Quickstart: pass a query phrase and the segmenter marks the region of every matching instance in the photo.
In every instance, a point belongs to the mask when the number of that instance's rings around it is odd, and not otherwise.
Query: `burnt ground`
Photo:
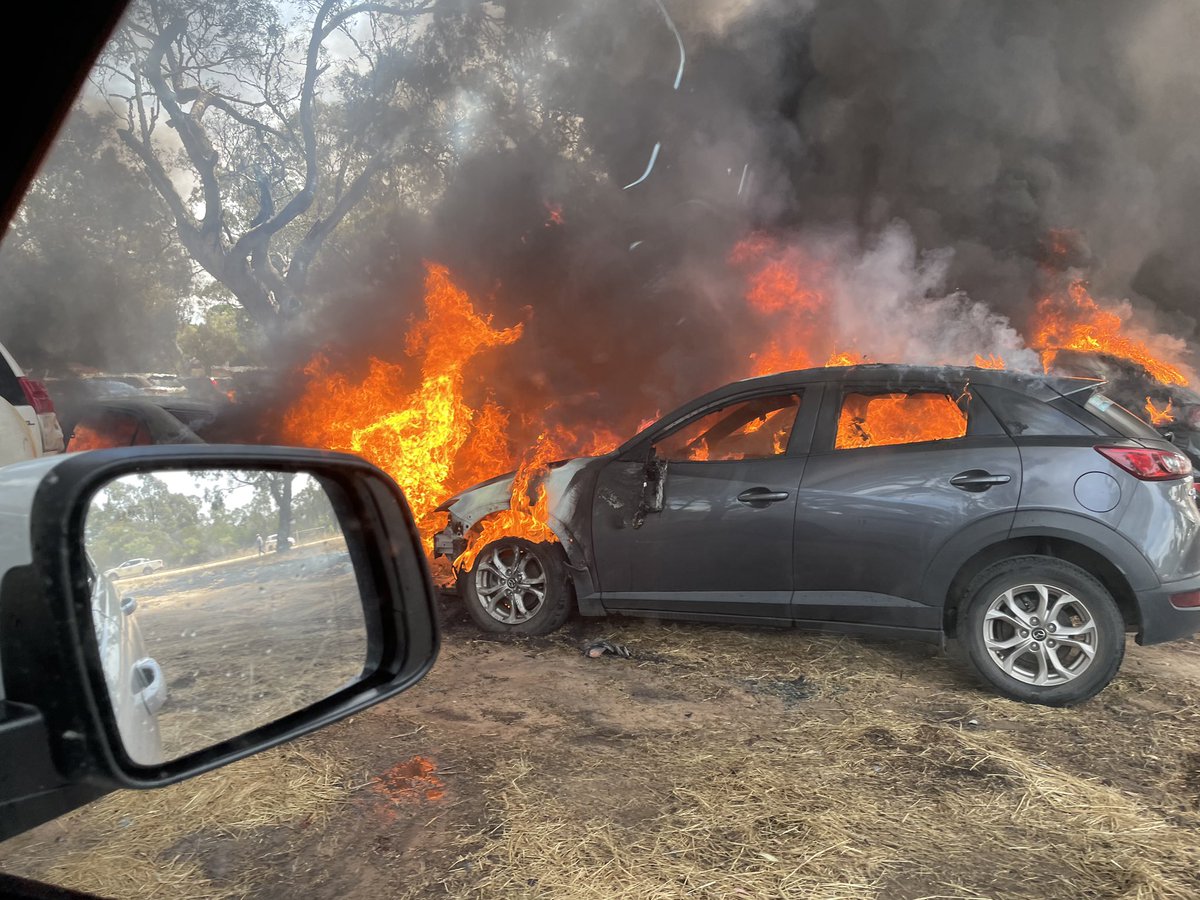
[[[193,897],[763,897],[1200,897],[1200,643],[1129,649],[1122,675],[1101,696],[1076,710],[1056,710],[1013,703],[987,694],[957,656],[926,647],[783,631],[616,620],[576,620],[551,637],[501,640],[480,636],[448,600],[443,652],[431,675],[408,693],[307,738],[164,791],[117,794],[0,845],[3,869],[116,896]],[[633,659],[585,659],[578,647],[600,636],[628,645]]]

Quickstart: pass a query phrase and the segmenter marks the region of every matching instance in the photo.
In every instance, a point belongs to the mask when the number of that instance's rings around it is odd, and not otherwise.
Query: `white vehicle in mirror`
[[[149,575],[163,568],[164,564],[163,559],[134,558],[123,562],[117,566],[110,569],[104,573],[107,577],[116,578],[139,575]]]

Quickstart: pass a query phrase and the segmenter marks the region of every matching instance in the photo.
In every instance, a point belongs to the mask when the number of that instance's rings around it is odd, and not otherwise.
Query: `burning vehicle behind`
[[[543,634],[560,626],[575,606],[585,615],[616,614],[716,622],[769,624],[934,641],[959,638],[977,671],[998,691],[1023,700],[1059,705],[1081,702],[1103,689],[1120,667],[1126,630],[1148,644],[1191,635],[1200,624],[1200,524],[1188,458],[1145,423],[1106,396],[1097,380],[1017,374],[998,370],[866,365],[805,370],[735,382],[669,413],[609,454],[530,466],[457,494],[441,505],[450,523],[433,541],[436,554],[455,558],[463,599],[472,618],[485,630]]]

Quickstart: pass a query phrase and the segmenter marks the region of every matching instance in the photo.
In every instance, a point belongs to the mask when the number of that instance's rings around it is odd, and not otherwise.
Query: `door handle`
[[[964,491],[977,493],[985,491],[995,486],[1009,483],[1012,476],[1005,474],[993,474],[986,471],[977,469],[963,472],[953,476],[950,480],[951,485]]]
[[[762,503],[771,503],[783,501],[788,499],[790,495],[788,491],[772,491],[770,488],[760,487],[746,490],[739,494],[737,498],[740,502],[749,504]]]

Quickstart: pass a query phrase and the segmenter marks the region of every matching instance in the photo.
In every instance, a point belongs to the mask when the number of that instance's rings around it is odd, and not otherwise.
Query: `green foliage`
[[[246,365],[253,359],[253,325],[245,311],[231,303],[225,302],[209,307],[202,322],[185,324],[180,330],[178,340],[179,349],[186,358],[197,360],[204,369],[206,374],[211,374],[212,367],[220,365]]]
[[[129,475],[109,484],[94,498],[86,520],[85,545],[102,572],[132,558],[162,559],[169,569],[200,564],[255,552],[258,535],[281,534],[280,547],[287,547],[286,535],[326,534],[338,522],[323,488],[312,478],[284,473],[260,472],[199,471],[169,476],[170,480],[150,475]]]
[[[65,359],[94,367],[143,370],[174,366],[178,354],[173,343],[182,299],[189,293],[192,274],[185,253],[165,226],[165,206],[114,136],[110,120],[79,110],[68,120],[44,166],[32,186],[0,250],[0,269],[4,274],[4,302],[0,306],[0,327],[8,347],[26,367],[35,369]]]

